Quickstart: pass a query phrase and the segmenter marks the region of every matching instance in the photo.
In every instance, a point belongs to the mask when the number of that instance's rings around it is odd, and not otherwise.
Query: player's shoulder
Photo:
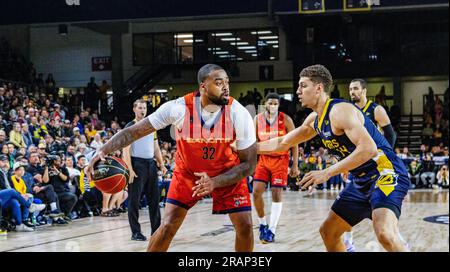
[[[336,100],[330,110],[330,115],[336,115],[334,114],[340,115],[344,115],[350,112],[357,110],[359,110],[356,105],[350,102],[345,100],[339,99],[340,100]]]

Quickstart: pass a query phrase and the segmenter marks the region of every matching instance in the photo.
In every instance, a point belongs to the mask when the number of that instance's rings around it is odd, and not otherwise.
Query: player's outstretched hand
[[[195,182],[196,185],[191,189],[194,191],[192,196],[194,197],[196,196],[201,197],[211,194],[215,187],[214,185],[214,181],[206,174],[208,173],[203,172],[197,173],[197,172],[193,174],[196,176],[201,178]]]
[[[101,161],[105,161],[105,154],[100,150],[96,152],[90,161],[88,167],[87,165],[86,173],[87,177],[91,180],[93,179],[94,167],[95,163],[101,160]]]
[[[315,185],[321,184],[325,182],[329,179],[328,174],[326,170],[323,170],[319,171],[311,171],[307,173],[299,183],[299,186],[300,184],[302,190],[306,190],[306,189],[310,188],[310,190],[314,189]]]

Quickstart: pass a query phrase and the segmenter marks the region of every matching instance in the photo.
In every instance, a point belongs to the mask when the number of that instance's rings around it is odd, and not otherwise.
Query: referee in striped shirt
[[[128,187],[129,198],[128,199],[128,217],[132,234],[131,240],[140,241],[145,241],[146,237],[142,234],[140,225],[138,221],[139,217],[139,205],[142,194],[145,194],[149,209],[149,214],[151,225],[151,233],[153,234],[161,224],[161,217],[159,203],[160,195],[157,178],[157,166],[155,160],[156,159],[163,174],[168,170],[165,167],[159,145],[156,137],[156,133],[152,133],[134,142],[129,146],[123,149],[123,157],[130,170],[130,179]],[[143,100],[138,100],[133,103],[133,110],[136,118],[125,126],[128,127],[133,125],[144,118],[147,113],[147,103]]]

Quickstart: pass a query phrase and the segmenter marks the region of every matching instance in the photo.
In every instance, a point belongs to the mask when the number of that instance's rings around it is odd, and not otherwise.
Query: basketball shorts
[[[254,182],[259,182],[270,183],[271,187],[287,188],[288,177],[289,159],[289,155],[277,156],[268,156],[260,155],[255,171],[254,178]]]
[[[372,219],[372,211],[378,208],[387,208],[394,212],[397,218],[400,219],[402,203],[409,189],[410,183],[408,176],[404,175],[382,175],[375,173],[365,175],[363,178],[357,178],[350,174],[349,177],[350,182],[339,195],[335,201],[331,209],[351,226],[354,226],[366,218]]]
[[[225,214],[246,211],[251,211],[251,199],[246,179],[242,179],[242,180],[233,185],[215,189],[212,193],[213,203],[212,214]],[[203,197],[192,197],[193,191],[192,189],[195,185],[195,183],[199,178],[187,172],[175,170],[170,185],[167,196],[167,202],[184,208],[189,209],[195,205]]]

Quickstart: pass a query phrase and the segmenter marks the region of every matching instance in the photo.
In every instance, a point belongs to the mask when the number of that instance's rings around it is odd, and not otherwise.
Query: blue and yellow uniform
[[[396,156],[388,142],[384,137],[377,129],[374,123],[365,115],[365,121],[364,125],[369,134],[377,145],[378,155],[364,163],[358,167],[350,171],[352,177],[351,181],[340,194],[333,205],[331,209],[353,227],[365,218],[371,218],[372,209],[381,208],[387,208],[393,211],[398,218],[400,217],[402,202],[407,193],[410,183],[407,172],[402,161]],[[331,128],[329,114],[333,106],[339,103],[350,103],[340,99],[329,99],[326,103],[322,116],[314,121],[314,128],[322,140],[325,147],[334,155],[342,159],[346,158],[354,151],[356,147],[345,134],[341,135],[334,135]]]
[[[368,117],[374,124],[378,125],[376,120],[375,119],[375,108],[379,105],[377,104],[371,100],[368,100],[366,104],[361,110],[367,118]]]

